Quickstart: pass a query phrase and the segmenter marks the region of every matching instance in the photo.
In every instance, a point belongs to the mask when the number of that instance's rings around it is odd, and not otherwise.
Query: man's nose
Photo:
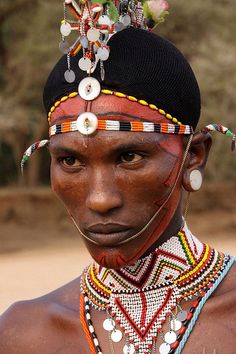
[[[91,210],[98,213],[103,214],[107,213],[114,209],[121,207],[123,202],[121,194],[119,190],[115,179],[111,171],[105,171],[100,169],[93,172],[89,177],[90,178],[89,185],[89,190],[87,196],[86,202],[86,206]]]

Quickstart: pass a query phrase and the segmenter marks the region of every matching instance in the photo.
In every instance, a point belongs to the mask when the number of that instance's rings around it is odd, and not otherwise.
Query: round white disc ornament
[[[103,61],[106,61],[109,57],[109,53],[110,55],[108,48],[104,47],[100,47],[99,49],[98,47],[97,54],[98,58]]]
[[[200,171],[196,169],[192,171],[191,170],[190,177],[190,185],[193,190],[196,191],[200,189],[202,185],[202,175]]]
[[[166,333],[164,337],[166,343],[171,344],[172,344],[176,341],[177,337],[176,333],[174,331],[170,331]]]
[[[96,130],[98,125],[98,120],[95,114],[94,114],[90,112],[83,112],[78,118],[76,124],[77,129],[81,134],[85,135],[89,135],[93,134]]]
[[[78,90],[80,97],[85,100],[93,100],[98,97],[101,91],[101,86],[98,80],[92,77],[87,77],[82,80],[81,81],[79,85]]]
[[[68,54],[70,50],[70,46],[68,42],[64,41],[61,41],[59,44],[59,50],[64,54]]]
[[[65,79],[68,83],[73,83],[75,80],[75,74],[73,70],[67,70],[64,75]]]
[[[129,345],[126,344],[123,349],[123,353],[126,354],[135,354],[135,348],[133,344],[129,344]]]
[[[130,16],[126,14],[127,15],[121,15],[119,19],[121,23],[123,23],[124,26],[130,26],[131,22],[131,20]]]
[[[110,18],[106,15],[101,15],[98,20],[98,24],[100,25],[104,25],[111,26],[111,22]]]
[[[91,69],[92,64],[90,59],[88,58],[86,58],[82,57],[79,61],[78,66],[79,64],[79,68],[83,71],[87,71]]]
[[[103,324],[103,328],[107,331],[113,331],[115,327],[115,323],[113,319],[109,318],[105,320],[104,320]]]
[[[70,35],[72,28],[71,30],[71,25],[67,22],[63,22],[61,25],[60,30],[61,34],[65,37]]]
[[[84,49],[88,48],[88,40],[86,36],[81,36],[80,38],[80,42],[83,48],[86,48]]]
[[[171,348],[169,344],[167,343],[162,343],[160,347],[159,348],[159,353],[162,354],[167,354],[169,353]]]
[[[94,28],[90,28],[87,33],[87,37],[89,41],[94,42],[98,41],[98,40],[100,36],[100,34],[99,30],[98,30]]]
[[[122,337],[123,336],[121,331],[116,329],[114,330],[113,330],[111,334],[111,338],[114,343],[117,343],[121,341]]]
[[[177,331],[181,329],[180,328],[182,327],[182,322],[181,322],[177,319],[173,319],[170,324],[171,328],[173,331]]]

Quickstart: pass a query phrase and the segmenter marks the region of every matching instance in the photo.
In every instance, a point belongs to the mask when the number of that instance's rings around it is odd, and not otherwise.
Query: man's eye
[[[61,158],[60,161],[64,166],[76,167],[81,165],[81,162],[77,159],[74,157],[63,157],[65,158]]]
[[[121,162],[127,163],[128,162],[136,162],[140,161],[143,157],[143,156],[137,153],[131,152],[126,152],[122,154],[120,158]]]

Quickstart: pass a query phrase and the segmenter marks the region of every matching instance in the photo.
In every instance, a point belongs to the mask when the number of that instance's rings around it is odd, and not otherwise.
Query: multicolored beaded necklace
[[[81,319],[84,323],[83,327],[90,335],[90,348],[93,353],[103,354],[92,323],[90,311],[90,306],[107,312],[107,318],[103,324],[103,328],[109,333],[111,341],[115,343],[121,341],[124,333],[126,337],[126,344],[123,349],[123,354],[148,354],[156,351],[156,343],[158,335],[163,341],[159,348],[159,353],[163,354],[174,353],[179,346],[194,313],[214,284],[221,276],[228,264],[232,262],[231,257],[215,250],[200,241],[192,235],[185,224],[177,235],[172,237],[148,256],[140,259],[135,263],[119,270],[107,269],[94,263],[85,269],[81,278],[81,301],[82,305]],[[191,299],[196,296],[189,313],[181,309],[181,301]],[[169,318],[169,329],[168,333],[163,333],[162,328],[163,324]]]

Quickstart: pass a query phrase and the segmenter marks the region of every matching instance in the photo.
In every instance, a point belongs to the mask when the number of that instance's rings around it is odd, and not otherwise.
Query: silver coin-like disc
[[[59,48],[62,53],[64,54],[68,54],[69,50],[70,52],[70,47],[69,43],[65,41],[61,41],[59,44]]]
[[[170,352],[171,348],[169,344],[167,343],[163,343],[159,348],[159,353],[162,354],[168,354]]]
[[[164,337],[166,343],[171,344],[172,344],[176,341],[177,337],[176,333],[174,331],[170,331],[166,333]]]
[[[123,23],[121,22],[117,22],[116,24],[115,22],[114,28],[116,32],[118,32],[124,29],[125,27]]]
[[[89,101],[93,100],[98,97],[101,91],[101,86],[98,80],[92,77],[87,77],[82,80],[81,81],[78,87],[78,91],[81,98],[85,100]]]
[[[104,47],[100,47],[99,49],[98,47],[97,54],[98,58],[103,61],[105,61],[109,58],[109,54],[110,54],[108,49]]]
[[[69,83],[73,83],[75,80],[75,74],[73,70],[67,70],[64,75],[65,80]]]
[[[98,30],[94,28],[90,28],[87,33],[87,37],[89,41],[94,42],[98,41],[98,40],[100,36],[100,34],[99,30]]]
[[[103,7],[102,6],[98,4],[94,4],[91,8],[91,10],[95,13],[102,11]]]
[[[188,315],[187,311],[181,310],[177,315],[177,319],[182,322],[186,320],[187,318],[187,313]]]
[[[121,331],[116,329],[114,330],[113,330],[111,334],[111,338],[114,343],[117,343],[121,341],[122,337],[123,336]]]
[[[120,22],[122,22],[124,26],[130,26],[131,22],[131,20],[130,16],[126,14],[127,15],[124,15],[120,16]]]
[[[80,42],[83,48],[86,48],[84,49],[88,48],[88,43],[89,45],[88,40],[86,36],[81,36],[80,38]]]
[[[172,319],[170,325],[171,325],[171,329],[174,331],[176,331],[180,330],[180,329],[182,326],[182,322],[176,319]]]
[[[65,22],[61,24],[60,31],[62,35],[66,37],[67,36],[71,33],[71,25],[67,22]]]
[[[113,319],[109,318],[109,319],[104,320],[103,324],[103,328],[107,331],[112,331],[115,327],[115,323]]]
[[[133,344],[129,344],[129,345],[126,344],[123,349],[123,353],[126,354],[135,354],[135,348]]]
[[[88,58],[86,58],[82,57],[79,61],[79,63],[78,64],[80,69],[84,71],[87,71],[91,69],[92,64],[90,59]]]
[[[99,25],[106,25],[111,26],[111,21],[107,15],[103,15],[99,17],[98,22]]]

